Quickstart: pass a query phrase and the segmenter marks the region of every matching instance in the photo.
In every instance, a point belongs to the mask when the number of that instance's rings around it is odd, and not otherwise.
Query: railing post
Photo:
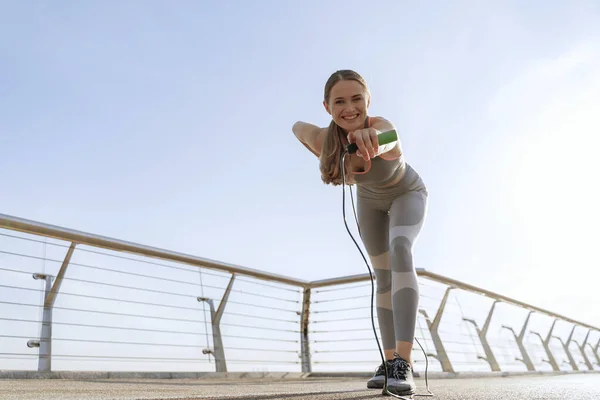
[[[420,308],[419,312],[425,317],[436,351],[436,355],[429,354],[439,361],[444,372],[454,372],[453,368],[439,334],[438,330],[445,307],[451,290],[455,288],[449,286],[446,290],[436,314],[433,321],[431,321],[426,311]]]
[[[579,369],[576,362],[573,357],[569,349],[569,346],[572,340],[573,335],[576,328],[576,325],[574,325],[572,330],[566,342],[565,342],[559,337],[555,335],[553,337],[559,340],[559,341],[563,347],[568,359],[568,361],[574,372],[575,371],[579,371]]]
[[[590,328],[587,333],[582,344],[579,344],[577,340],[573,340],[577,345],[584,359],[584,362],[588,369],[589,370],[594,370],[594,368],[585,351],[585,348],[592,330]]]
[[[536,371],[532,361],[528,355],[527,351],[524,345],[524,338],[529,321],[533,311],[530,311],[526,318],[523,326],[521,330],[519,335],[517,335],[513,328],[502,324],[502,328],[506,329],[512,332],[515,340],[521,353],[522,358],[516,358],[517,361],[521,361],[525,364],[528,371]]]
[[[311,356],[310,352],[309,335],[308,335],[310,307],[311,299],[311,288],[304,288],[303,297],[301,317],[301,327],[300,331],[301,339],[301,351],[302,373],[308,373],[312,372]]]
[[[599,366],[600,364],[600,337],[596,345],[593,349],[594,354],[598,360]]]
[[[235,279],[235,274],[232,274],[218,308],[215,312],[214,301],[206,297],[198,297],[197,301],[201,302],[203,301],[209,304],[211,316],[211,325],[213,336],[213,342],[214,348],[212,349],[207,348],[203,350],[203,354],[213,354],[215,360],[216,372],[227,372],[227,368],[226,361],[220,328],[220,322]]]
[[[487,340],[487,334],[496,304],[501,301],[496,299],[492,305],[482,329],[479,329],[478,324],[472,319],[463,318],[464,321],[472,323],[474,325],[479,337],[486,356],[484,357],[479,356],[478,358],[486,360],[489,364],[492,371],[500,371],[500,368],[491,348]]]
[[[598,342],[594,348],[591,344],[592,343],[588,343],[588,345],[591,349],[596,359],[598,367],[599,365],[600,367],[600,355],[598,352],[598,350],[600,346],[600,337],[598,341]]]
[[[551,365],[554,371],[559,371],[560,369],[549,347],[549,343],[552,337],[552,333],[556,324],[557,320],[556,318],[551,326],[550,330],[545,340],[540,333],[531,331],[531,333],[539,337],[541,341],[547,355],[548,360],[543,360]]]
[[[26,343],[28,347],[39,347],[38,358],[38,372],[50,372],[52,369],[52,323],[53,307],[58,293],[71,258],[76,246],[76,243],[71,243],[55,280],[53,276],[46,274],[33,274],[34,279],[45,279],[45,289],[41,332],[39,340],[30,340]]]

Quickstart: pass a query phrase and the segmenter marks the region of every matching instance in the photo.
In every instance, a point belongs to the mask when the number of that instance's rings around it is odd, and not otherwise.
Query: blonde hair
[[[343,129],[332,120],[328,128],[327,134],[322,145],[319,165],[321,174],[321,179],[325,184],[340,185],[342,184],[340,169],[341,169],[341,157],[345,147],[348,143],[346,135]],[[328,105],[331,92],[334,85],[340,81],[345,80],[354,80],[360,83],[368,93],[369,91],[367,84],[363,77],[356,72],[351,70],[338,70],[331,75],[325,84],[324,95],[324,101]],[[345,175],[345,183],[350,184],[355,182],[347,172]]]

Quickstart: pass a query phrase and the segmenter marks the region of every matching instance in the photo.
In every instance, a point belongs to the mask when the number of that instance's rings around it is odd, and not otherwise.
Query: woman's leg
[[[375,297],[376,309],[382,344],[387,360],[392,360],[396,345],[394,329],[394,320],[392,308],[392,286],[389,256],[389,216],[387,212],[376,209],[369,205],[369,201],[365,201],[358,196],[357,203],[357,216],[360,228],[361,238],[369,257],[375,275],[376,293]]]
[[[416,321],[419,303],[419,289],[416,271],[413,262],[412,249],[424,223],[427,207],[427,196],[424,192],[412,191],[400,196],[393,201],[390,211],[390,223],[389,227],[391,282],[391,299],[394,319],[395,345],[398,355],[412,365],[411,354],[413,344]]]

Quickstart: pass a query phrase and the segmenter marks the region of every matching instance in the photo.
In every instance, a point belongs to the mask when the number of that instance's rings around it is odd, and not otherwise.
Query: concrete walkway
[[[339,399],[392,399],[381,395],[381,390],[372,390],[366,389],[364,378],[341,378],[273,379],[248,379],[59,379],[0,379],[0,399],[21,400],[99,400],[112,399],[117,400],[182,399],[233,399],[297,400],[312,399],[318,400]],[[533,400],[537,399],[552,400],[556,399],[591,400],[600,400],[600,373],[582,374],[499,377],[487,378],[429,379],[430,387],[435,397],[415,397],[415,399],[466,400]],[[426,393],[424,380],[420,378],[417,381],[420,393]]]

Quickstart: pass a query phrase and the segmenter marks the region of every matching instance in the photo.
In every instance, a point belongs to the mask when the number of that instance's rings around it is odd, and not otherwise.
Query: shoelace
[[[391,374],[394,379],[406,379],[407,372],[410,370],[410,364],[406,361],[395,354],[395,358],[392,364],[392,369]]]

